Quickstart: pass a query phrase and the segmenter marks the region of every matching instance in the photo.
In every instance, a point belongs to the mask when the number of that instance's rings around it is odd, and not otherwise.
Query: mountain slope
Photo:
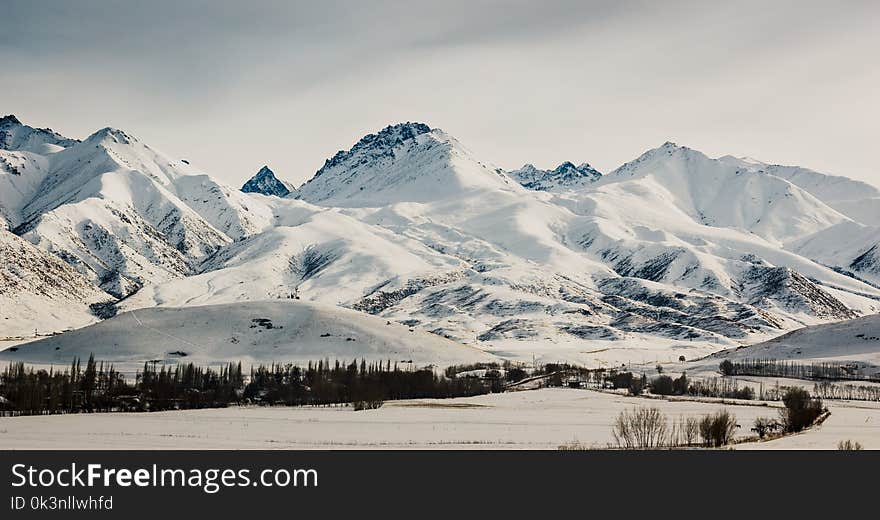
[[[48,168],[49,161],[47,157],[29,152],[0,150],[0,228],[7,229],[15,228],[22,223],[21,212],[22,208],[36,192],[46,175]]]
[[[787,180],[808,192],[829,206],[856,221],[869,226],[880,226],[880,189],[872,185],[844,177],[824,174],[809,169],[796,166],[773,165],[750,159],[741,159],[728,156],[723,156],[719,160],[742,168]]]
[[[45,334],[86,325],[98,319],[90,311],[89,305],[110,301],[112,297],[99,289],[82,275],[60,259],[35,247],[24,240],[8,232],[0,230],[0,337],[31,336],[35,332]]]
[[[416,276],[422,273],[453,271],[463,268],[463,263],[416,242],[333,211],[324,210],[300,201],[275,199],[273,209],[279,219],[276,227],[225,247],[202,266],[202,273],[182,279],[146,287],[124,302],[124,308],[146,307],[158,304],[177,306],[222,303],[270,299],[300,299],[336,305],[354,301],[370,288],[396,277]]]
[[[839,271],[867,281],[880,288],[880,227],[865,226],[855,222],[845,222],[822,231],[791,244],[789,248],[806,257],[814,259],[821,263],[832,267]]]

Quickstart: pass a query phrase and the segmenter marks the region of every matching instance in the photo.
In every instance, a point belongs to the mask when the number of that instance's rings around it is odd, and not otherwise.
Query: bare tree
[[[667,419],[658,408],[653,407],[649,408],[641,407],[622,411],[617,418],[612,428],[612,432],[618,447],[625,449],[650,449],[657,448],[667,445],[669,438],[669,425]]]
[[[730,443],[733,439],[737,426],[736,421],[736,417],[725,409],[714,414],[706,415],[700,422],[699,426],[700,434],[706,447],[720,447]]]

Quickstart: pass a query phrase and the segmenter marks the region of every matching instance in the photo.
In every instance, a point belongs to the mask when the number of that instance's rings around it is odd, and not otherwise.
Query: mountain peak
[[[119,129],[111,127],[106,127],[97,131],[86,139],[87,142],[101,142],[107,140],[111,140],[118,143],[129,144],[138,140],[136,138]]]
[[[611,176],[626,173],[632,174],[642,164],[651,161],[660,160],[664,157],[678,157],[687,160],[701,159],[712,160],[702,152],[683,146],[671,141],[665,141],[661,146],[648,150],[637,158],[620,166],[608,175]]]
[[[10,114],[1,118],[0,119],[0,127],[5,127],[15,125],[22,125],[21,121],[13,114]]]
[[[592,182],[601,178],[601,173],[585,162],[578,166],[570,161],[565,161],[552,170],[541,170],[528,163],[518,170],[508,172],[507,174],[526,188],[539,191],[549,191],[560,188],[575,188]]]
[[[349,150],[340,150],[331,158],[326,160],[324,166],[314,176],[320,176],[326,170],[346,161],[358,153],[367,152],[372,156],[385,156],[389,154],[393,154],[392,149],[404,142],[415,137],[433,131],[427,124],[416,122],[407,122],[387,126],[375,134],[368,134],[362,138]]]
[[[77,140],[67,138],[48,128],[36,128],[23,124],[13,113],[0,118],[0,149],[26,151],[38,153],[52,153],[76,143]]]
[[[398,138],[402,140],[405,140],[424,133],[430,132],[432,129],[426,124],[418,122],[406,122],[387,126],[378,132],[377,136],[383,138]],[[368,134],[365,139],[370,137]]]
[[[242,186],[241,191],[247,193],[259,193],[265,195],[284,197],[291,193],[290,187],[275,176],[273,171],[265,164],[258,172]]]
[[[297,197],[314,204],[371,207],[402,202],[426,202],[486,190],[509,189],[513,183],[501,170],[482,163],[454,138],[441,130],[422,123],[408,122],[385,127],[378,132],[361,138],[350,150],[338,152],[309,180],[297,190]]]

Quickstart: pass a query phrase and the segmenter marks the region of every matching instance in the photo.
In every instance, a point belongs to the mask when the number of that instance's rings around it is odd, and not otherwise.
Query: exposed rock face
[[[284,197],[290,194],[292,190],[287,184],[277,179],[271,169],[267,166],[263,166],[256,175],[251,178],[242,186],[241,191],[247,193],[259,193],[265,195]]]

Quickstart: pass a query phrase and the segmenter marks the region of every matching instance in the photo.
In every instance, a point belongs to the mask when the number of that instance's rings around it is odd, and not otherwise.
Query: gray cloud
[[[235,185],[267,162],[283,177],[302,182],[336,149],[345,148],[362,135],[397,120],[421,120],[444,128],[489,160],[510,168],[529,161],[547,167],[564,160],[587,161],[607,170],[670,138],[712,154],[749,154],[769,161],[795,163],[880,183],[872,158],[880,111],[874,89],[880,77],[876,56],[880,8],[876,2],[659,2],[409,1],[235,2],[231,1],[65,2],[5,0],[0,25],[0,62],[5,63],[0,112],[14,113],[27,122],[80,137],[108,124],[124,128],[172,155],[183,157]]]

